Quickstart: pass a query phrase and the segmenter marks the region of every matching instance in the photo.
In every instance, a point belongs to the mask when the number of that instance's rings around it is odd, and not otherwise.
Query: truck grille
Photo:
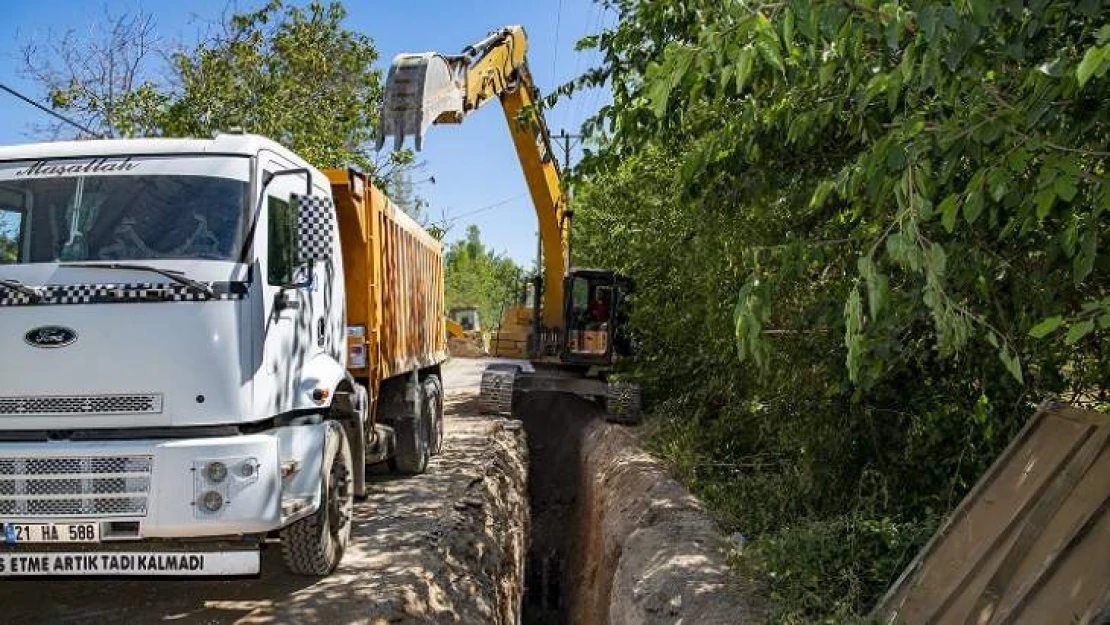
[[[125,457],[88,457],[0,458],[0,518],[41,517],[146,516],[152,467],[152,456],[129,456]]]
[[[74,396],[46,396],[0,397],[0,416],[68,415],[73,414],[156,414],[162,412],[162,396],[158,394],[131,394],[126,395]]]

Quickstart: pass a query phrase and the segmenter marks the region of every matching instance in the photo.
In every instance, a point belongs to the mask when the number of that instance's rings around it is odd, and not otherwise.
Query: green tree
[[[600,49],[605,61],[581,82],[608,82],[614,102],[587,125],[599,147],[577,171],[575,242],[577,257],[629,273],[638,282],[634,318],[642,348],[636,371],[658,406],[656,447],[735,528],[756,538],[743,563],[762,576],[781,605],[781,620],[840,619],[867,610],[919,544],[1044,398],[1055,397],[1105,406],[1110,397],[1105,341],[1110,324],[1110,259],[1100,244],[1110,236],[1108,166],[1110,30],[1100,2],[1045,0],[1023,4],[987,2],[818,2],[613,0],[621,19],[613,28],[583,42]]]
[[[159,117],[171,98],[165,85],[155,78],[159,56],[163,51],[163,44],[157,33],[154,17],[141,9],[134,13],[114,13],[106,9],[103,16],[82,33],[70,29],[60,33],[52,31],[22,44],[21,75],[38,83],[46,90],[49,105],[75,118],[85,127],[107,137],[133,137],[160,133]],[[53,139],[83,135],[64,122],[52,120],[36,128],[41,133]]]
[[[223,34],[192,49],[174,55],[172,62],[178,94],[166,109],[160,124],[165,134],[173,136],[207,136],[216,131],[235,127],[275,139],[320,167],[360,166],[365,169],[375,168],[370,148],[382,93],[381,73],[372,66],[379,56],[370,38],[344,28],[345,10],[340,3],[311,2],[306,6],[288,6],[280,0],[273,0],[255,12],[232,15]]]
[[[400,165],[392,168],[385,180],[384,187],[391,200],[407,214],[418,222],[425,223],[427,219],[424,209],[427,205],[427,201],[418,195],[412,173],[415,168],[409,165]]]
[[[18,248],[19,236],[17,221],[5,218],[6,213],[0,211],[0,264],[14,262],[18,256]]]
[[[43,43],[31,42],[24,47],[25,73],[46,87],[51,105],[106,136],[134,136],[205,137],[235,128],[273,138],[319,167],[357,166],[375,174],[381,167],[370,150],[383,89],[381,72],[372,66],[379,56],[370,38],[345,28],[346,11],[339,2],[311,2],[303,6],[272,0],[256,11],[232,14],[213,36],[169,55],[169,67],[163,70],[155,63],[163,50],[150,14],[105,15],[105,26],[82,38],[71,32]],[[71,127],[54,124],[45,130],[51,137],[74,135]],[[395,169],[412,160],[402,152],[389,157]]]
[[[447,308],[474,306],[478,309],[481,322],[487,330],[498,326],[503,311],[514,302],[523,282],[523,271],[512,259],[489,250],[481,240],[479,227],[470,224],[467,229],[465,238],[452,243],[445,254],[445,288]]]

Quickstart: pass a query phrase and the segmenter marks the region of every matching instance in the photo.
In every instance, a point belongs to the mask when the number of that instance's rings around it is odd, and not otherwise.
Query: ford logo
[[[69,328],[58,326],[42,326],[31,330],[25,334],[24,338],[27,343],[32,346],[42,348],[58,348],[67,346],[75,342],[78,337],[76,332]]]

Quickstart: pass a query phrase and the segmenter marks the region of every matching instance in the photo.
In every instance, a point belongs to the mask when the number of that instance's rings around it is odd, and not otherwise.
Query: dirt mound
[[[610,623],[655,625],[685,623],[730,625],[763,622],[763,599],[751,589],[742,587],[728,568],[725,555],[726,543],[715,523],[708,516],[701,502],[667,473],[661,462],[645,452],[629,428],[594,420],[587,426],[582,447],[584,480],[582,496],[587,520],[580,525],[580,540],[595,559],[581,567],[576,585],[581,591],[570,622],[603,622],[606,614]]]
[[[480,334],[458,337],[449,337],[448,342],[448,350],[452,357],[471,358],[481,358],[489,356],[489,352],[488,341]]]

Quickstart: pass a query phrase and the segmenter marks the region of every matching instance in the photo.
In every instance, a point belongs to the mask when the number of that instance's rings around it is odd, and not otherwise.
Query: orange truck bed
[[[352,170],[328,170],[340,228],[347,298],[348,347],[352,356],[350,370],[376,397],[382,380],[441,364],[447,357],[446,339],[443,327],[444,313],[443,245],[374,187],[366,175]],[[364,363],[353,357],[361,349],[365,355]]]

